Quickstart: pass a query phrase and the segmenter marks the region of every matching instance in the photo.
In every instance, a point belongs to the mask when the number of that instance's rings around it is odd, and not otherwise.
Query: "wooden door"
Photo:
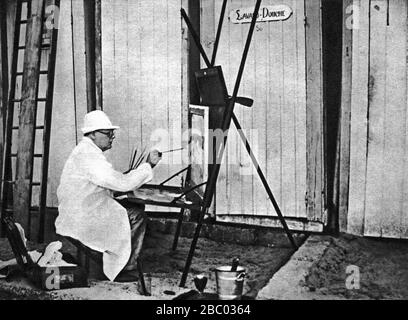
[[[321,220],[322,213],[316,214],[315,210],[323,210],[322,206],[313,208],[312,213],[308,211],[306,202],[307,180],[317,175],[315,171],[307,179],[307,164],[312,162],[307,157],[307,148],[311,147],[312,134],[307,132],[306,72],[313,78],[312,69],[317,67],[318,74],[320,66],[314,64],[306,70],[306,51],[305,1],[293,0],[285,3],[294,11],[288,20],[281,21],[257,22],[240,88],[239,95],[254,98],[254,104],[252,109],[236,104],[235,112],[253,149],[255,155],[270,185],[272,191],[284,215],[293,222],[289,227],[304,228],[295,223],[300,219]],[[253,223],[274,224],[275,211],[239,136],[232,123],[227,148],[217,185],[215,210],[219,220]],[[230,95],[232,93],[249,27],[249,23],[233,23],[228,17],[231,11],[243,8],[254,7],[254,0],[231,0],[227,2],[226,14],[221,35],[216,64],[222,66]],[[211,57],[222,1],[201,1],[201,39],[207,55]],[[322,137],[321,118],[315,118],[310,110],[314,108],[318,111],[316,116],[321,116],[320,96],[309,111],[310,122],[318,123],[317,137]],[[315,163],[322,163],[322,138],[319,142],[313,138],[313,144],[317,147]],[[262,6],[281,5],[281,1],[262,1]],[[320,199],[314,203],[321,202],[321,193],[317,191],[312,197]],[[312,80],[321,88],[320,77]],[[321,192],[324,185],[320,183],[318,187]],[[317,54],[321,47],[316,44]]]

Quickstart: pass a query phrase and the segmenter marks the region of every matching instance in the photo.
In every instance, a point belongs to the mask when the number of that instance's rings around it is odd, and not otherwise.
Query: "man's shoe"
[[[138,282],[139,278],[139,276],[137,270],[123,270],[125,271],[121,271],[115,279],[114,281],[117,282]]]

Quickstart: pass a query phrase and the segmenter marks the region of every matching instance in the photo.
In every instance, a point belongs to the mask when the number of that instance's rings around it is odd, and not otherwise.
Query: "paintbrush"
[[[168,153],[181,150],[185,149],[183,147],[181,148],[168,150],[166,151],[158,152],[159,156],[161,157],[163,153]]]

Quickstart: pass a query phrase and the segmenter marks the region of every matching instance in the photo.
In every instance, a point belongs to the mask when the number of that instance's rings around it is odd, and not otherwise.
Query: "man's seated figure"
[[[120,128],[113,125],[107,116],[103,111],[96,110],[85,115],[84,124],[82,130],[84,137],[71,153],[65,164],[57,191],[59,214],[55,223],[57,234],[78,240],[87,247],[102,254],[103,272],[110,281],[137,281],[136,264],[142,245],[146,227],[146,219],[143,205],[123,206],[113,198],[113,191],[120,191],[125,192],[133,190],[150,181],[153,177],[152,169],[160,160],[160,153],[156,150],[152,150],[147,157],[147,162],[125,174],[115,170],[102,153],[111,148],[115,137],[114,130]]]

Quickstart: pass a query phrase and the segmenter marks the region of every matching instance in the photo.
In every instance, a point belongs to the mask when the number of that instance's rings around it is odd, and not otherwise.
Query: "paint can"
[[[242,297],[244,281],[246,274],[244,268],[239,266],[236,271],[231,271],[231,266],[223,266],[216,268],[216,281],[218,298],[221,300],[240,300]]]

